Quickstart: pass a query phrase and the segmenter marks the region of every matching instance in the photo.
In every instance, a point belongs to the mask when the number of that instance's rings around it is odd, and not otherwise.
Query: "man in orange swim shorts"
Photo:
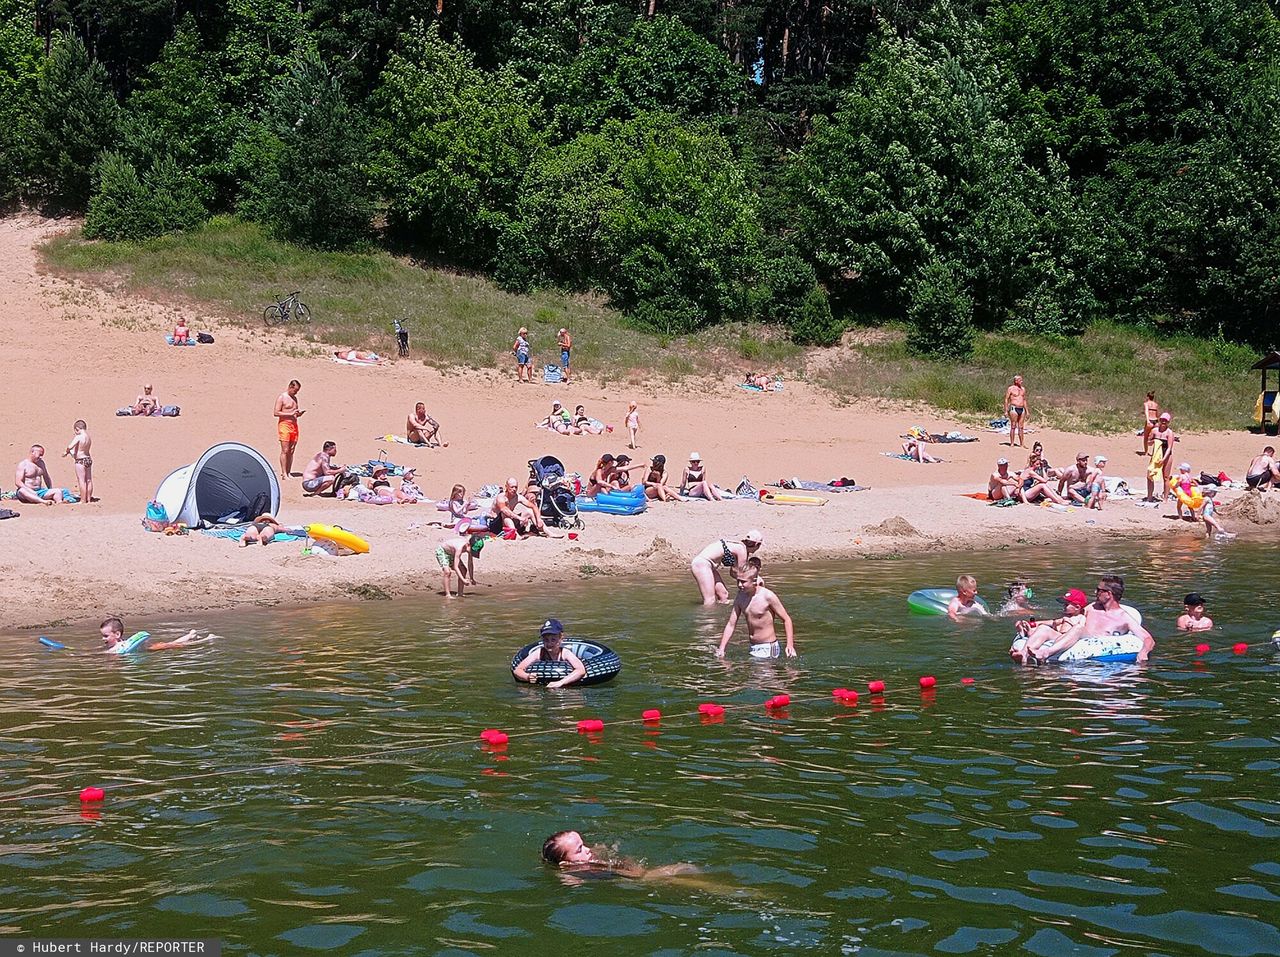
[[[290,381],[286,391],[281,393],[276,400],[274,413],[278,423],[278,435],[281,449],[280,460],[280,478],[286,480],[290,477],[294,453],[299,439],[298,419],[305,411],[300,408],[296,397],[302,386],[297,379]]]

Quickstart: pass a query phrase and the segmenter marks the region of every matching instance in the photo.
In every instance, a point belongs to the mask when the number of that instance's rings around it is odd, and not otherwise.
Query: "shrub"
[[[109,150],[103,154],[96,167],[98,186],[89,203],[84,226],[85,237],[115,241],[134,241],[193,227],[204,220],[207,214],[199,195],[199,185],[193,176],[180,170],[170,155],[161,157],[145,176],[140,177],[134,166],[121,154]]]
[[[947,358],[965,358],[971,353],[973,345],[973,300],[957,276],[954,265],[935,259],[924,266],[911,285],[911,297],[908,309],[910,325],[907,342],[913,352]]]

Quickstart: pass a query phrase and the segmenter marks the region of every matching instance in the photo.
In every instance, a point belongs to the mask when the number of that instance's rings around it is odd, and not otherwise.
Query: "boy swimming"
[[[1179,631],[1194,632],[1206,631],[1213,628],[1214,624],[1213,620],[1205,614],[1205,600],[1200,594],[1192,592],[1186,595],[1184,599],[1184,613],[1177,619],[1176,626]]]
[[[978,583],[974,576],[965,574],[958,577],[956,581],[957,596],[948,603],[947,616],[953,621],[959,621],[962,616],[984,616],[988,614],[983,606],[976,601],[978,588]]]

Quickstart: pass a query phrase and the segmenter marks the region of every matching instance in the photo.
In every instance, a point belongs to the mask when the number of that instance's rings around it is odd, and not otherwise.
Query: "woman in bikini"
[[[659,454],[653,457],[647,476],[643,483],[647,499],[663,501],[679,501],[680,497],[676,491],[665,485],[665,466],[666,460],[664,455]]]
[[[268,544],[274,539],[278,531],[284,527],[274,516],[268,513],[263,513],[253,520],[241,539],[241,546],[246,546],[253,543]]]
[[[727,603],[729,598],[727,589],[720,577],[719,567],[731,569],[748,563],[762,544],[762,535],[759,530],[753,529],[746,533],[741,541],[735,542],[722,539],[712,542],[693,558],[690,567],[701,594],[703,605],[710,605],[717,602]]]
[[[593,498],[601,492],[617,490],[619,486],[613,477],[615,465],[615,457],[609,453],[605,453],[598,461],[597,465],[589,479],[585,493],[589,497]]]
[[[1043,465],[1038,452],[1032,451],[1029,456],[1028,465],[1019,475],[1020,486],[1018,497],[1024,502],[1030,504],[1042,498],[1047,498],[1057,504],[1067,505],[1066,500],[1059,495],[1051,485],[1051,481],[1042,473]]]
[[[722,497],[713,484],[706,478],[705,471],[700,454],[696,452],[690,452],[689,463],[684,470],[681,481],[681,492],[687,496],[702,498],[715,501],[723,501]]]
[[[1156,427],[1160,412],[1160,407],[1154,391],[1148,391],[1143,406],[1144,425],[1142,435],[1143,447],[1140,454],[1149,456],[1152,442],[1152,435]]]
[[[591,418],[586,415],[584,406],[580,404],[575,409],[573,419],[573,424],[581,433],[592,434],[604,434],[606,430],[605,426],[597,420]]]
[[[74,424],[74,437],[63,454],[73,456],[82,505],[88,504],[93,500],[92,477],[91,438],[87,430],[87,423],[83,420],[77,420]]]

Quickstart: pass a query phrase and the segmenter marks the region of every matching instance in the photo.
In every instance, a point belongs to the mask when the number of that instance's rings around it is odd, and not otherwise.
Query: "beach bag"
[[[164,507],[154,500],[148,503],[142,524],[148,531],[157,532],[163,532],[168,524],[167,513]]]
[[[180,416],[180,407],[175,405],[169,405],[160,407],[159,413],[161,416],[172,417]]]
[[[556,365],[546,365],[544,371],[544,383],[549,384],[562,383],[563,379],[561,368]]]
[[[746,476],[744,476],[737,487],[735,493],[738,497],[747,498],[757,498],[759,493]]]
[[[1202,471],[1197,484],[1204,485],[1220,486],[1223,483],[1220,477]]]
[[[215,340],[213,336],[206,332],[199,332],[196,337],[197,341],[202,344],[213,344]]]

